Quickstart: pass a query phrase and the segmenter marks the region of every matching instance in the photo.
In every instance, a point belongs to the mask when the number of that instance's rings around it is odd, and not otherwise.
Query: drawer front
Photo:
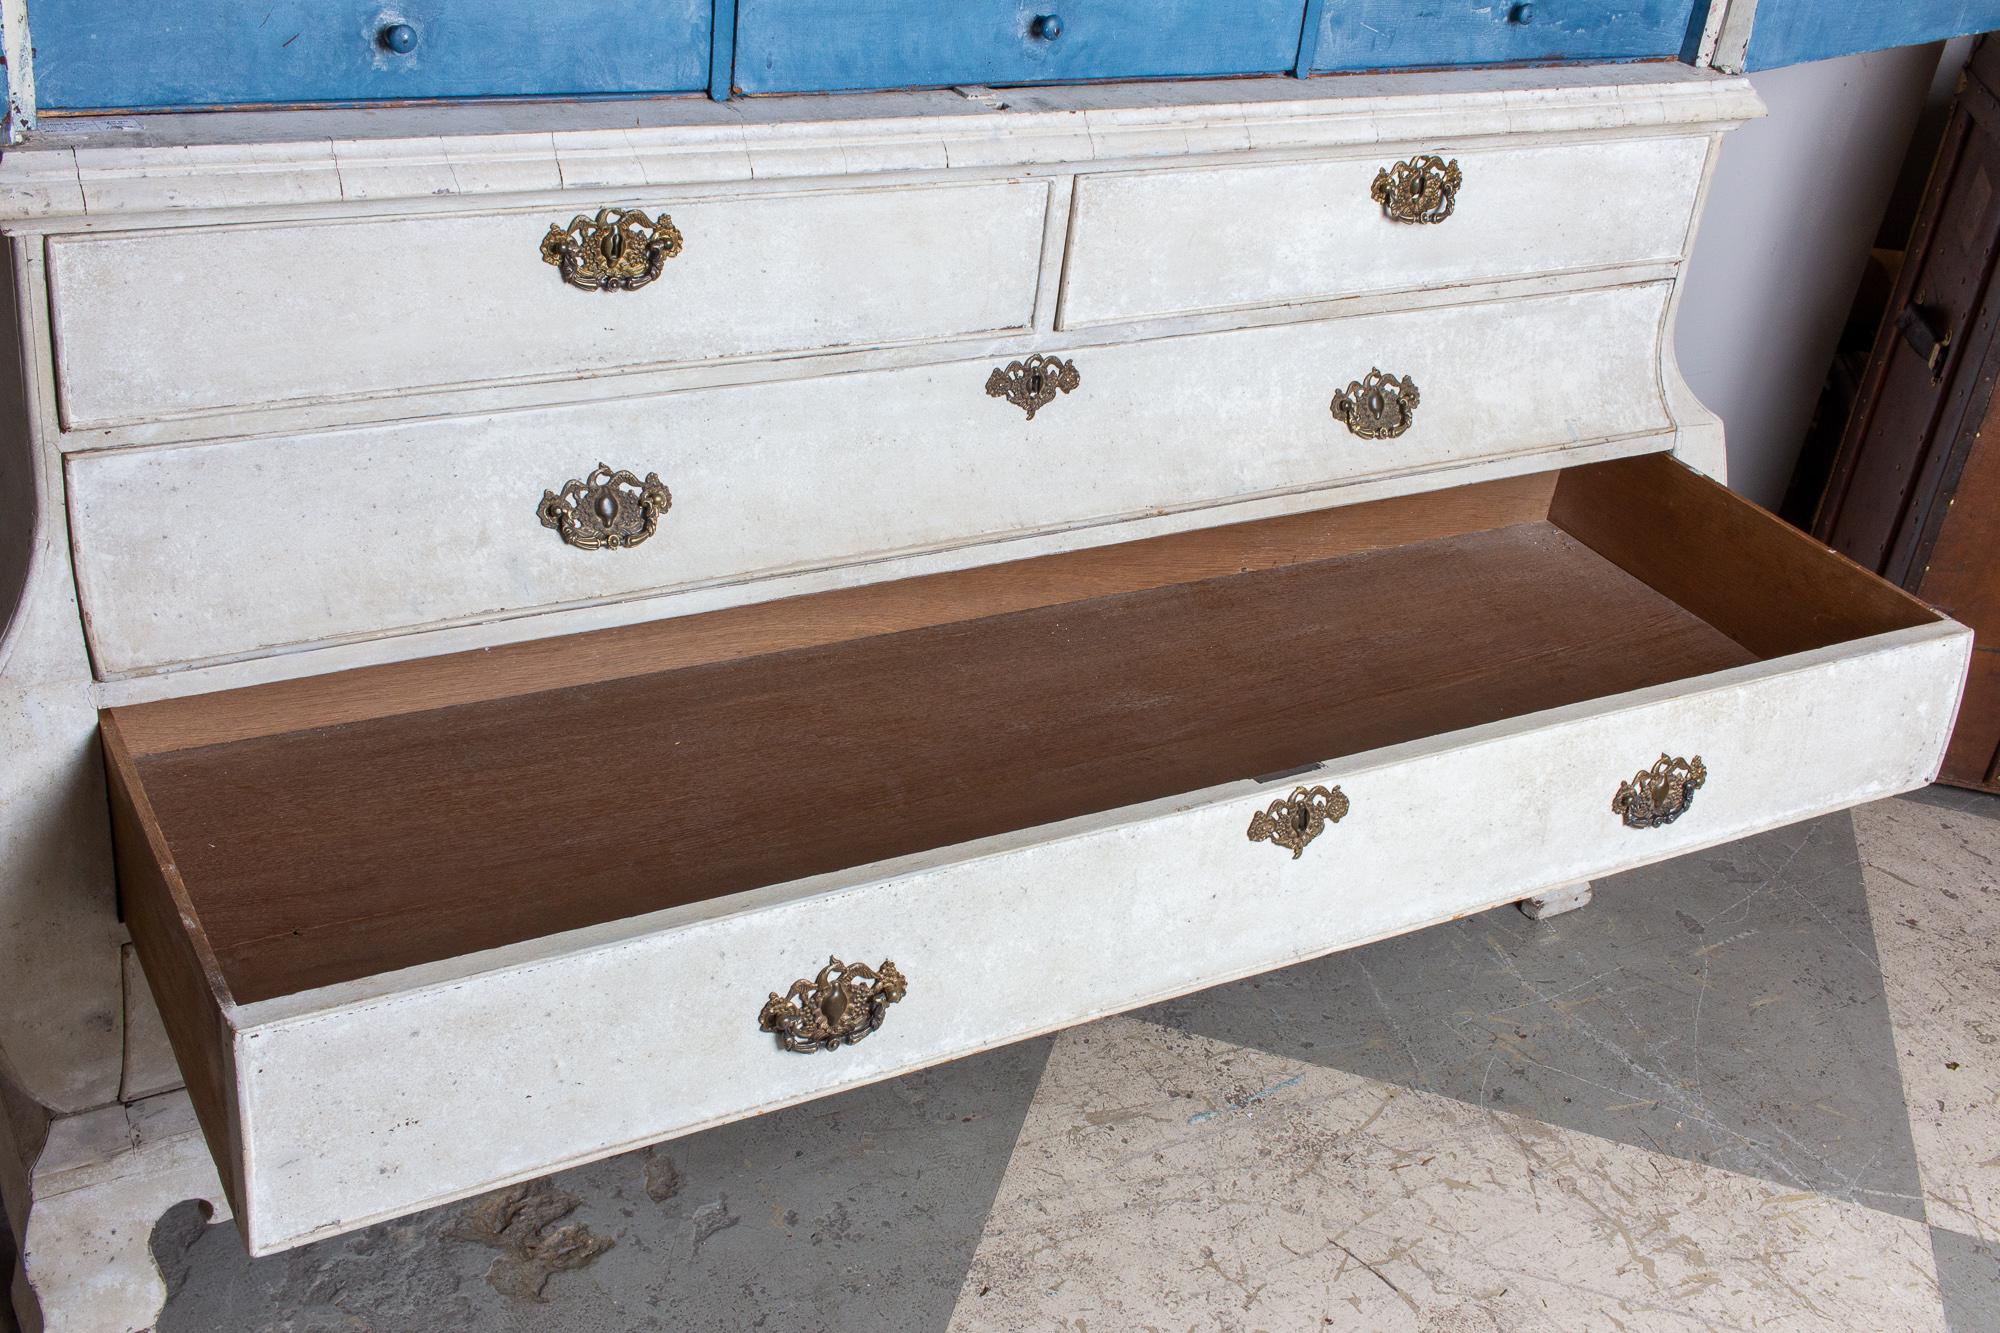
[[[1427,225],[1391,220],[1370,192],[1378,173],[1395,161],[1390,157],[1253,166],[1094,175],[1078,178],[1061,313],[1065,328],[1197,311],[1282,304],[1680,258],[1686,244],[1709,141],[1701,138],[1662,138],[1443,154],[1462,173],[1453,211],[1441,221]]]
[[[1693,25],[1699,35],[1693,0],[1440,0],[1414,5],[1407,0],[1342,0],[1322,8],[1312,68],[1318,72],[1542,62],[1679,58]]]
[[[894,865],[727,900],[709,920],[642,919],[492,956],[484,973],[414,971],[245,1008],[237,1041],[249,1240],[259,1253],[664,1137],[1523,897],[1551,884],[1605,874],[1925,782],[1936,766],[1967,652],[1964,630],[1933,625],[1358,757],[1262,787],[1245,783],[966,846]],[[864,1043],[830,1052],[785,1053],[757,1025],[767,996],[813,976],[830,955],[872,966],[893,960],[909,989]],[[1629,829],[1611,809],[1614,792],[1663,748],[1704,758],[1708,779],[1684,817],[1661,828]],[[1252,816],[1297,783],[1338,784],[1352,805],[1298,856],[1245,836]]]
[[[39,105],[50,110],[100,110],[532,95],[541,96],[676,92],[707,85],[712,7],[708,0],[595,0],[582,10],[520,0],[287,0],[248,6],[238,0],[34,0],[34,62]]]
[[[69,428],[209,413],[233,407],[378,396],[432,386],[577,377],[628,368],[866,344],[896,343],[1026,327],[1032,321],[1048,197],[1046,181],[1003,181],[964,185],[698,200],[643,208],[650,222],[666,211],[681,245],[652,282],[630,290],[580,290],[542,255],[546,232],[594,209],[572,201],[516,212],[55,237],[48,244],[62,413]]]
[[[986,390],[997,361],[965,362],[277,439],[72,456],[67,473],[77,568],[96,664],[107,674],[800,570],[827,567],[1272,494],[1307,493],[1361,478],[1667,432],[1656,350],[1669,285],[1649,286],[1072,350],[1078,383],[1034,414]],[[539,501],[601,460],[641,478],[656,471],[671,500],[650,540],[624,549],[576,549],[538,518]],[[1367,439],[1332,416],[1331,400],[1377,367],[1416,386],[1417,402],[1401,435]],[[860,577],[894,577],[887,562]]]
[[[1296,62],[1305,0],[1243,0],[1223,7],[1200,0],[1080,0],[1037,7],[1010,0],[958,0],[948,5],[906,0],[738,0],[733,84],[743,92],[759,93],[1256,73],[1290,70]]]

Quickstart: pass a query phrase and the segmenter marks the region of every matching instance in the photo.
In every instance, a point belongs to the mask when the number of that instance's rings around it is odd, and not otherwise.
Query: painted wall
[[[1725,421],[1731,485],[1772,508],[1781,500],[1912,136],[1929,99],[1949,96],[1965,54],[1963,42],[1899,48],[1752,74],[1770,113],[1726,138],[1688,274],[1677,329],[1677,354],[1695,393]]]

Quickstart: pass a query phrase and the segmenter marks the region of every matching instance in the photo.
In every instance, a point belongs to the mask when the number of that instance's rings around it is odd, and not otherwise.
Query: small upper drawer
[[[1200,0],[1053,0],[1031,6],[1014,0],[955,0],[950,5],[914,0],[738,0],[734,83],[744,93],[829,91],[931,85],[1028,83],[1098,79],[1267,73],[1291,69],[1296,60],[1305,0],[1243,0],[1223,6]]]
[[[650,222],[669,216],[678,253],[662,262],[658,278],[632,290],[582,291],[543,257],[546,233],[592,211],[574,201],[517,212],[58,236],[48,246],[62,411],[70,430],[251,406],[375,396],[434,386],[572,377],[646,366],[864,344],[894,343],[1025,327],[1033,319],[1048,183],[1017,180],[891,190],[699,200],[643,209]]]
[[[1078,178],[1061,311],[1062,326],[1078,327],[1153,316],[1286,303],[1679,258],[1687,241],[1708,140],[1674,137],[1439,154],[1458,174],[1449,215],[1430,223],[1397,221],[1372,194],[1379,173],[1397,166],[1389,157],[1091,175]]]
[[[33,0],[34,69],[40,107],[51,110],[137,109],[505,96],[562,96],[689,91],[707,85],[712,9],[710,0],[594,0],[580,13],[573,7],[517,0],[279,0],[251,5],[237,0]]]
[[[1417,0],[1340,0],[1322,9],[1312,67],[1317,72],[1564,61],[1596,61],[1678,57],[1693,23],[1693,0]]]

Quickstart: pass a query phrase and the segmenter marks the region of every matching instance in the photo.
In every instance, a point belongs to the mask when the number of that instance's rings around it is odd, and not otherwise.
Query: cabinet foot
[[[230,1215],[220,1182],[185,1093],[176,1091],[127,1105],[116,1105],[55,1121],[33,1176],[33,1198],[21,1247],[22,1292],[16,1294],[24,1333],[135,1333],[153,1326],[169,1293],[150,1250],[154,1224],[171,1206],[190,1199],[204,1200],[220,1219]]]
[[[1590,880],[1555,887],[1520,901],[1518,907],[1530,919],[1539,920],[1569,912],[1585,907],[1592,901],[1593,891]]]

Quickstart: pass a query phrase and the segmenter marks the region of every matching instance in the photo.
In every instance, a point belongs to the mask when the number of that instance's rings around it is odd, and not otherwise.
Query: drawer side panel
[[[1519,898],[1550,884],[1599,876],[1924,783],[1936,769],[1962,675],[1970,636],[1950,625],[1924,628],[1366,756],[1262,789],[1246,784],[975,845],[912,864],[897,877],[750,895],[741,914],[643,933],[584,932],[540,957],[342,1006],[301,996],[245,1010],[243,1111],[249,1134],[248,1232],[256,1254],[655,1140]],[[911,978],[909,995],[867,1043],[832,1054],[786,1055],[755,1024],[764,996],[816,971],[829,953],[874,964],[891,958]],[[1705,757],[1711,777],[1687,816],[1662,830],[1627,830],[1610,809],[1611,794],[1664,748]],[[1352,812],[1300,858],[1244,837],[1249,815],[1297,781],[1339,782]]]

